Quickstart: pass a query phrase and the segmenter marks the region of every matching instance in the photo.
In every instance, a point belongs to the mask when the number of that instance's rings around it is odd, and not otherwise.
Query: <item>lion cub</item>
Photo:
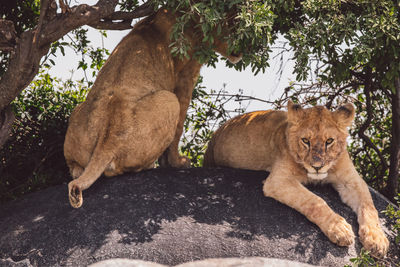
[[[321,106],[304,109],[299,105],[288,102],[288,112],[280,111],[263,111],[253,112],[239,116],[228,121],[219,129],[215,133],[206,152],[204,162],[204,166],[220,166],[256,170],[266,170],[271,173],[264,183],[263,188],[264,195],[275,199],[297,210],[318,226],[331,241],[341,246],[348,246],[354,242],[354,234],[351,227],[342,217],[331,210],[325,201],[305,188],[303,184],[317,181],[330,182],[339,193],[342,201],[348,205],[357,213],[359,225],[359,236],[364,247],[377,257],[382,257],[386,255],[389,243],[379,224],[379,219],[366,183],[358,174],[346,150],[347,127],[351,125],[355,114],[355,107],[351,104],[347,104],[332,112]]]
[[[178,143],[183,130],[183,125],[194,87],[199,75],[202,64],[192,57],[195,52],[194,48],[199,46],[203,38],[190,29],[184,32],[192,47],[188,52],[189,58],[172,57],[170,46],[172,30],[178,15],[162,8],[154,14],[138,22],[132,30],[116,47],[99,73],[85,101],[75,108],[70,118],[64,145],[64,155],[71,174],[74,179],[68,185],[69,198],[71,206],[78,208],[83,204],[82,191],[90,187],[103,173],[107,176],[113,176],[130,171],[136,172],[152,167],[154,162],[160,157],[160,166],[188,167],[191,161],[178,154]],[[221,36],[214,38],[213,49],[234,63],[240,61],[241,55],[228,54],[228,46]],[[224,28],[222,33],[228,32]]]

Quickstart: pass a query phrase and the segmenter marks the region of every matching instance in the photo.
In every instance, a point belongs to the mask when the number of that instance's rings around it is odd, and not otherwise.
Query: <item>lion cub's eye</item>
[[[306,138],[302,138],[301,141],[308,146],[310,145],[310,141]]]
[[[329,138],[328,140],[327,138],[326,145],[332,144],[334,140],[333,138]]]

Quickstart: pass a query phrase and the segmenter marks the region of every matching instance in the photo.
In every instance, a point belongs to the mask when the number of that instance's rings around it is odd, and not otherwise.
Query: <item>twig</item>
[[[274,101],[270,101],[247,95],[233,94],[219,94],[211,93],[207,95],[214,96],[220,97],[219,96],[225,97],[229,97],[228,101],[235,97],[238,99],[234,101],[250,101],[254,100],[270,104],[274,104],[275,103]]]

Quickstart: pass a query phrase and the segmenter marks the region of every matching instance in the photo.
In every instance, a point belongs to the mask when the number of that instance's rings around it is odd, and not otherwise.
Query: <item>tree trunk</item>
[[[2,147],[9,137],[11,132],[11,128],[15,118],[15,116],[11,108],[11,106],[6,107],[8,108],[3,109],[0,113],[0,148]]]
[[[14,119],[11,109],[9,105],[12,100],[33,80],[39,69],[40,60],[47,52],[50,46],[50,44],[40,49],[34,46],[32,40],[34,35],[32,31],[24,32],[18,40],[15,51],[12,52],[10,63],[6,72],[0,79],[0,148],[3,146],[9,135]]]
[[[400,150],[400,77],[395,79],[395,89],[392,95],[392,138],[391,143],[390,164],[388,182],[387,187],[388,191],[388,195],[391,200],[398,194],[399,190],[399,172]]]

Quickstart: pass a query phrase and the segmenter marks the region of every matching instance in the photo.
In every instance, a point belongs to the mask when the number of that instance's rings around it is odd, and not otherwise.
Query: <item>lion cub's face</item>
[[[239,62],[242,58],[242,54],[241,53],[237,54],[233,52],[232,52],[228,54],[228,43],[219,39],[215,39],[214,45],[216,46],[214,48],[216,52],[217,52],[228,59],[231,63],[235,64]]]
[[[235,64],[239,62],[242,58],[242,53],[238,52],[238,53],[233,52],[235,51],[229,51],[229,48],[228,43],[226,39],[229,35],[233,28],[232,25],[236,24],[232,18],[227,21],[221,24],[221,34],[218,36],[215,31],[214,34],[214,50],[218,53],[227,58],[231,63]],[[235,17],[233,14],[231,17]]]
[[[295,161],[303,166],[306,170],[309,178],[319,180],[326,178],[329,170],[334,164],[339,155],[346,150],[346,139],[348,135],[347,128],[353,122],[355,110],[353,104],[347,104],[332,112],[321,106],[317,106],[303,110],[300,105],[296,105],[289,101],[288,108],[288,119],[289,125],[287,131],[287,139],[289,150]]]

